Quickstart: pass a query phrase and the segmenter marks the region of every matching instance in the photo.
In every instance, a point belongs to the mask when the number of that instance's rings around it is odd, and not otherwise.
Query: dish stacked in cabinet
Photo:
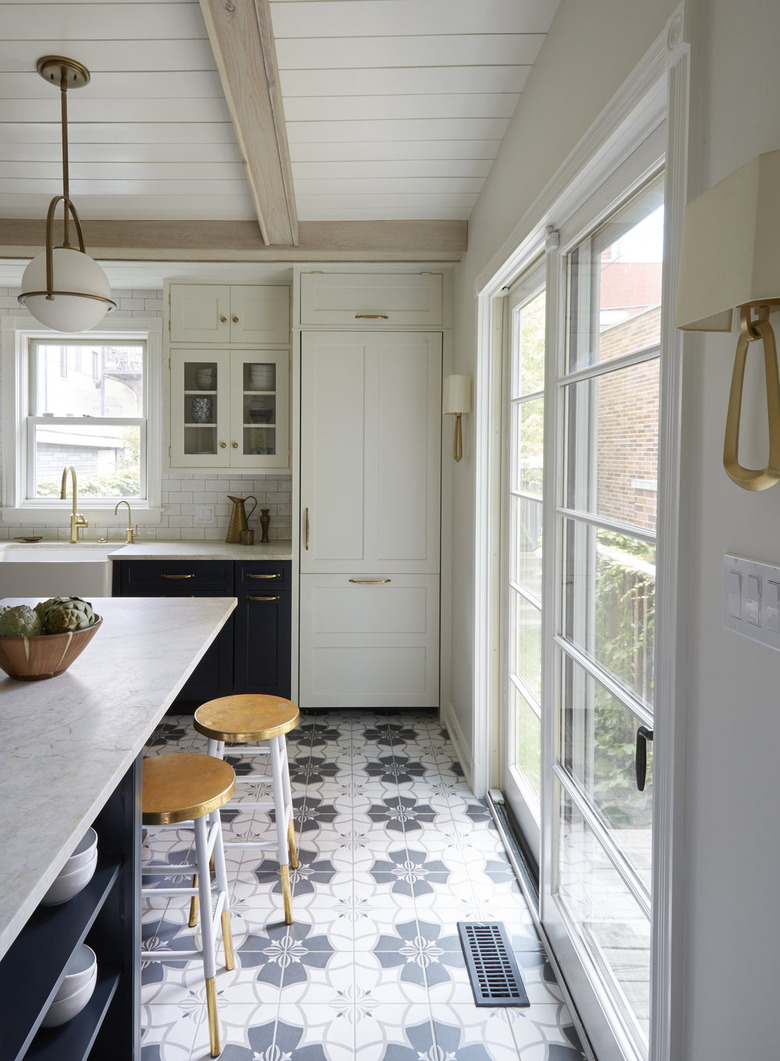
[[[138,1036],[140,1005],[139,965],[140,923],[137,896],[140,885],[140,836],[133,823],[134,804],[140,797],[137,763],[110,797],[94,824],[99,853],[94,870],[78,892],[52,906],[45,902],[62,899],[72,891],[64,880],[89,864],[93,855],[86,850],[67,867],[0,962],[0,995],[3,1007],[3,1029],[0,1038],[0,1061],[82,1061],[88,1057],[96,1061],[135,1061],[140,1055]]]
[[[301,354],[300,543],[300,705],[304,707],[425,707],[439,704],[440,441],[441,437],[442,276],[437,274],[356,275],[339,273],[302,273],[300,293]]]

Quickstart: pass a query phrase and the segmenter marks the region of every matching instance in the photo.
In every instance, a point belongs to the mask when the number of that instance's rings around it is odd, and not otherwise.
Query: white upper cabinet
[[[370,327],[375,328],[387,327],[395,329],[402,327],[427,328],[441,327],[443,320],[443,276],[435,273],[407,274],[357,274],[305,272],[300,275],[300,313],[302,326]]]
[[[290,336],[289,315],[289,289],[285,286],[182,284],[170,284],[170,342],[175,343],[269,346],[288,345]]]
[[[437,572],[439,568],[439,476],[441,420],[440,405],[442,334],[335,332],[302,335],[301,407],[301,499],[304,539],[301,545],[302,572]]]
[[[287,470],[289,466],[289,351],[258,351],[202,349],[179,347],[171,349],[170,421],[170,467],[204,471],[227,468],[249,471]]]

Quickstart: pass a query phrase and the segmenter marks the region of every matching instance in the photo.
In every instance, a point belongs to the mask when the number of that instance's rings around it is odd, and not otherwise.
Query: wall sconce
[[[37,70],[41,77],[60,88],[62,153],[63,193],[50,201],[46,223],[46,249],[29,263],[22,277],[22,292],[17,298],[38,321],[55,330],[65,332],[78,332],[94,327],[116,304],[112,299],[107,277],[98,264],[86,254],[80,219],[69,196],[67,120],[67,89],[83,87],[90,81],[90,73],[80,62],[60,56],[45,56],[38,61]],[[56,209],[59,203],[63,203],[63,244],[53,247],[53,226]],[[72,217],[79,248],[71,247],[69,240],[69,221]]]
[[[780,150],[761,154],[688,204],[685,213],[675,324],[680,329],[707,331],[731,331],[733,308],[740,310],[740,330],[731,382],[724,443],[724,467],[732,481],[747,490],[764,490],[780,480],[780,385],[774,333],[768,317],[772,309],[780,304]],[[749,344],[763,339],[764,364],[769,434],[769,450],[766,467],[757,470],[741,466],[738,455],[743,384]]]
[[[462,432],[461,417],[463,413],[470,413],[472,406],[472,378],[468,375],[452,375],[444,378],[443,399],[443,414],[455,415],[455,427],[454,432],[453,455],[454,461],[459,462],[462,458]]]

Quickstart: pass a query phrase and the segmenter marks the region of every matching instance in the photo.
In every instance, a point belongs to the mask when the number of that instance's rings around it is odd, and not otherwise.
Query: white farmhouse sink
[[[86,597],[111,595],[112,565],[107,556],[118,548],[117,543],[82,542],[78,543],[57,542],[25,543],[8,542],[0,545],[0,597],[37,597],[44,599],[54,596],[71,595]]]

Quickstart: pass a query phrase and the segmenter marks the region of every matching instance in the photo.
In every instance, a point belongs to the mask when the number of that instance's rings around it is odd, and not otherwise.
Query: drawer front
[[[371,327],[441,327],[443,314],[442,297],[443,279],[441,274],[347,274],[303,273],[301,277],[301,325],[325,325]]]
[[[120,593],[124,596],[233,596],[233,563],[229,561],[178,561],[120,561]]]
[[[262,595],[266,593],[276,593],[280,590],[289,592],[291,580],[291,561],[248,561],[236,563],[236,573],[235,590],[236,594],[243,594]]]
[[[439,704],[439,581],[437,575],[376,575],[372,577],[361,575],[351,578],[346,575],[305,575],[301,577],[299,706],[304,707],[431,707]]]

